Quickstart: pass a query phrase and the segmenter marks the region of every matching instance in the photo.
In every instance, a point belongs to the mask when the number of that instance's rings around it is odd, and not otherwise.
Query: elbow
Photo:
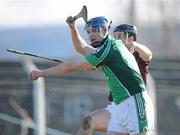
[[[144,61],[151,61],[152,59],[152,52],[151,51],[144,57]]]
[[[152,59],[152,52],[150,50],[148,56],[149,61],[153,60]]]
[[[75,50],[80,54],[84,53],[83,52],[83,49],[82,48],[79,48]]]
[[[152,52],[150,52],[150,56],[149,57],[151,61],[152,59]]]
[[[77,52],[82,55],[85,56],[86,52],[85,54],[85,49],[83,48],[79,48],[75,50],[77,51]]]
[[[85,42],[81,41],[77,42],[74,41],[74,45],[76,52],[82,55],[84,55],[86,51],[86,46],[87,46]]]

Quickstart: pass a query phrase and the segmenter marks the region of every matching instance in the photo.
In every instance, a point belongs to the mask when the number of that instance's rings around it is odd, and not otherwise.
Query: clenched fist
[[[66,23],[68,24],[70,28],[74,27],[75,23],[73,18],[74,17],[70,16],[68,18],[67,16]]]
[[[41,72],[42,71],[33,70],[30,74],[30,79],[32,80],[36,80],[40,77],[42,77]]]

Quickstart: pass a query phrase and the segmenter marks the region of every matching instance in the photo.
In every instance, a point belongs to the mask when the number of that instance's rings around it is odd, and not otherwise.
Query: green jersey
[[[129,97],[135,94],[143,91],[147,89],[146,88],[141,75],[136,61],[134,57],[128,50],[122,42],[121,40],[116,40],[110,36],[106,36],[108,37],[103,41],[102,45],[89,55],[86,56],[87,61],[93,66],[97,67],[97,68],[101,66],[103,71],[113,98],[113,102],[116,104],[120,103]]]

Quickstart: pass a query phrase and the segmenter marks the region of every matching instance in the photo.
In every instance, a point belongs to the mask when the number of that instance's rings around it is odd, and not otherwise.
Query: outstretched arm
[[[85,59],[80,59],[82,60],[77,60],[74,62],[66,62],[55,66],[44,70],[33,70],[30,74],[30,79],[32,80],[36,80],[40,77],[44,77],[51,76],[59,75],[62,76],[69,73],[76,72],[80,70],[85,70],[92,71],[96,70],[96,68],[90,65]]]
[[[136,42],[133,42],[134,47],[135,51],[137,51],[142,59],[145,61],[151,61],[152,57],[152,53],[150,49],[144,45],[140,44]]]
[[[95,50],[94,48],[86,43],[80,35],[78,31],[74,21],[73,20],[72,16],[71,16],[67,18],[66,21],[70,28],[71,32],[71,36],[72,38],[73,44],[77,52],[83,55],[84,55],[84,56],[89,54]]]

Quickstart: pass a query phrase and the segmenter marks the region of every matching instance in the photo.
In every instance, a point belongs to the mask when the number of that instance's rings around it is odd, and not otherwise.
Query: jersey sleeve
[[[149,65],[151,61],[145,61],[140,57],[138,52],[134,52],[133,54],[137,62],[139,68],[142,76],[145,83],[146,85],[147,83],[147,77]]]

